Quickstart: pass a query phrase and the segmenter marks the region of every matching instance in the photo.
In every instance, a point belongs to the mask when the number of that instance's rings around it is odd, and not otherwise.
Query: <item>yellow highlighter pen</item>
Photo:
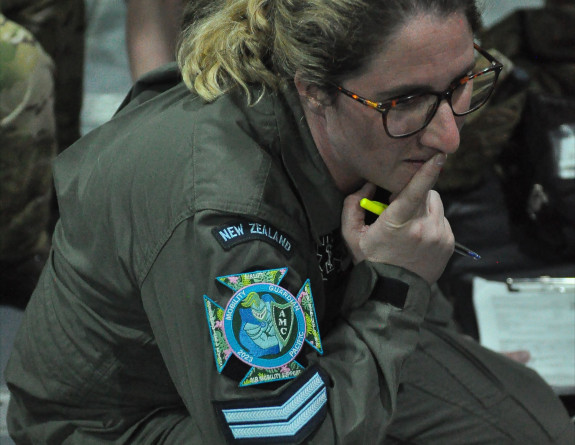
[[[362,198],[360,202],[360,206],[366,210],[377,215],[381,215],[381,213],[389,206],[377,201],[373,201],[366,198]],[[461,255],[469,257],[475,260],[481,259],[480,255],[468,248],[457,242],[455,242],[455,252]]]
[[[362,198],[360,202],[360,206],[365,209],[377,215],[379,215],[389,206],[387,205],[377,201],[373,201],[366,198]]]

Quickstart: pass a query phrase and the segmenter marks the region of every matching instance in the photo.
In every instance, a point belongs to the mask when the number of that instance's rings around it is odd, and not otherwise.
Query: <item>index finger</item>
[[[400,193],[386,212],[389,222],[395,225],[401,225],[412,219],[416,215],[422,204],[426,203],[429,192],[435,184],[446,159],[446,155],[441,152],[427,161],[416,173]]]

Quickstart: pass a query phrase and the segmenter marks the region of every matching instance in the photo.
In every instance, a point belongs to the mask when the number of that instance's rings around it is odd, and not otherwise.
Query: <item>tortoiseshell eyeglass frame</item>
[[[382,114],[383,126],[388,136],[392,138],[403,138],[411,136],[423,130],[432,120],[436,113],[442,100],[447,100],[455,116],[463,116],[475,111],[484,105],[492,94],[500,74],[504,66],[479,45],[474,44],[474,48],[490,63],[490,66],[478,72],[466,75],[454,81],[445,91],[437,92],[432,91],[413,95],[407,95],[394,97],[381,102],[372,101],[348,90],[339,85],[335,85],[338,91],[364,105],[374,109]],[[437,99],[427,118],[421,127],[406,134],[396,135],[390,133],[387,123],[387,113],[396,106],[422,96],[434,95]],[[455,90],[462,85],[464,85],[470,81],[491,72],[494,72],[494,79],[489,91],[484,100],[467,111],[463,113],[457,113],[453,108],[451,100]]]

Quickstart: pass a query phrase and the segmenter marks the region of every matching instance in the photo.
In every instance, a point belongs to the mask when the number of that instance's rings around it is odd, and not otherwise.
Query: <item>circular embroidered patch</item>
[[[297,300],[288,290],[274,284],[262,283],[247,286],[236,292],[228,303],[224,312],[223,322],[224,334],[233,354],[242,361],[252,366],[271,369],[283,366],[294,360],[303,346],[306,332],[305,318],[302,309]]]

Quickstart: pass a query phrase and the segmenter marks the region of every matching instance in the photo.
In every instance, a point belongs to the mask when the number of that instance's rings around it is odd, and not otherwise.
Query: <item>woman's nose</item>
[[[444,99],[440,104],[435,115],[429,124],[422,132],[420,142],[425,146],[434,148],[447,154],[451,154],[456,152],[460,143],[460,137],[459,132],[464,118],[455,116],[448,102]]]

